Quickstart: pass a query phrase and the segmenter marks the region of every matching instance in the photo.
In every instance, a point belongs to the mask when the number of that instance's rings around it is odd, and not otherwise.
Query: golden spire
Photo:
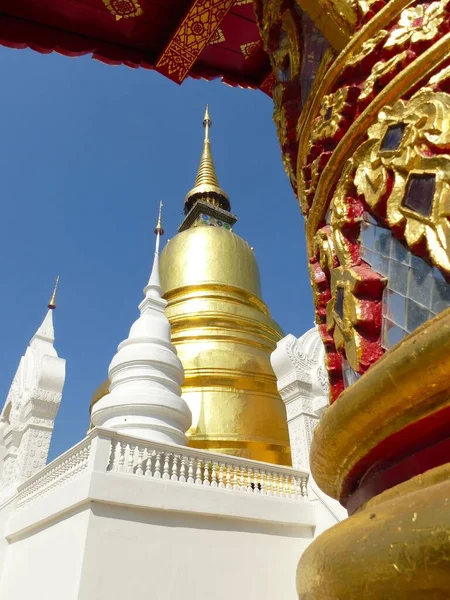
[[[164,235],[164,230],[162,226],[162,211],[163,203],[164,202],[160,201],[159,208],[158,218],[156,227],[154,231],[155,235]]]
[[[203,149],[197,174],[194,187],[187,195],[185,199],[185,214],[189,214],[188,213],[197,200],[208,202],[225,210],[230,211],[230,204],[227,194],[220,188],[211,151],[209,133],[212,123],[209,113],[209,108],[207,104],[206,108],[203,123],[205,130]]]
[[[54,288],[48,307],[50,310],[54,310],[56,307],[56,295],[59,282],[59,274],[56,279],[55,285]]]

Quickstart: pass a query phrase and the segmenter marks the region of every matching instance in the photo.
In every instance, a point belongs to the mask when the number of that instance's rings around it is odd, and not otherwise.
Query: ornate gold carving
[[[445,10],[449,0],[439,0],[430,4],[418,4],[417,6],[404,10],[401,15],[398,26],[392,30],[385,44],[386,48],[407,43],[414,43],[419,41],[430,40],[436,36],[445,16]]]
[[[263,39],[265,47],[270,49],[270,58],[276,82],[273,90],[274,112],[274,118],[282,152],[284,166],[294,188],[296,188],[296,172],[297,150],[298,145],[295,136],[296,126],[301,109],[300,94],[300,79],[302,56],[302,33],[300,16],[294,8],[282,10],[281,1],[269,2],[264,4],[263,9],[264,14]]]
[[[364,456],[385,439],[408,425],[450,405],[450,395],[447,390],[450,376],[450,309],[447,309],[419,328],[374,364],[355,384],[344,390],[338,401],[327,410],[316,429],[311,449],[313,476],[324,492],[333,497],[338,498],[348,475]],[[328,443],[333,439],[332,448]]]
[[[352,182],[351,174],[354,168],[350,160],[344,170],[330,207],[331,225],[320,228],[314,239],[313,255],[317,257],[322,270],[330,273],[331,298],[326,307],[326,321],[328,333],[333,337],[336,349],[345,357],[354,371],[360,373],[367,369],[367,352],[363,355],[363,345],[367,351],[367,333],[368,327],[375,334],[374,304],[377,304],[386,280],[360,262],[359,247],[355,241],[358,234],[354,233],[349,238],[346,233],[358,223],[353,199],[349,195],[349,187]],[[366,337],[362,337],[365,329]],[[366,293],[370,288],[371,294]]]
[[[196,0],[189,10],[178,29],[164,50],[156,65],[156,69],[178,83],[182,82],[195,62],[211,39],[230,8],[234,4],[234,0]]]
[[[323,33],[333,47],[339,51],[343,49],[350,39],[355,29],[357,17],[356,12],[356,6],[354,0],[296,0],[302,9],[307,12],[316,25]]]
[[[367,130],[374,123],[374,116],[388,104],[394,102],[404,93],[426,77],[427,72],[434,70],[448,58],[448,45],[450,41],[450,34],[446,34],[432,45],[413,62],[407,66],[385,86],[351,126],[334,150],[319,180],[315,194],[313,208],[310,212],[306,227],[308,250],[311,254],[313,238],[323,219],[327,206],[327,201],[330,191],[335,184],[342,170],[342,166],[354,153],[360,144],[360,140]]]
[[[393,106],[387,106],[379,113],[378,120],[368,131],[369,140],[365,142],[358,153],[358,166],[355,177],[355,185],[372,209],[381,214],[386,201],[386,220],[391,227],[403,229],[406,242],[412,249],[424,241],[430,257],[435,265],[450,273],[450,95],[424,88],[413,96],[408,102],[400,100]],[[421,197],[419,204],[412,204],[412,180],[428,179],[429,198]],[[394,148],[387,147],[385,140],[392,128],[397,128],[398,140]],[[391,193],[387,186],[390,176],[393,180]]]
[[[360,51],[349,58],[348,63],[350,65],[354,65],[359,63],[375,49],[376,47],[388,34],[387,30],[382,29],[374,36],[370,39],[365,42],[361,47]]]
[[[444,81],[448,80],[450,77],[450,66],[448,66],[443,69],[431,77],[428,84],[431,87],[437,86]]]
[[[360,9],[363,15],[365,15],[370,11],[372,7],[377,1],[378,0],[358,0],[358,6]]]
[[[289,70],[289,76],[286,78],[291,81],[296,79],[300,76],[302,57],[302,47],[301,24],[296,14],[293,10],[287,10],[284,14],[281,23],[281,34],[278,46],[270,55],[272,65],[275,71],[276,76],[280,73]]]
[[[331,271],[333,269],[338,266],[338,264],[330,228],[329,226],[326,226],[317,232],[314,242],[314,255],[318,255],[320,268],[324,271],[327,269]]]
[[[384,7],[357,32],[353,35],[346,47],[341,51],[332,63],[333,56],[330,52],[325,55],[322,63],[326,68],[319,73],[314,83],[312,93],[310,93],[306,104],[301,114],[297,128],[297,137],[299,141],[297,166],[298,198],[305,212],[305,188],[302,175],[302,170],[305,165],[310,135],[314,120],[319,113],[323,98],[332,89],[336,86],[338,80],[351,57],[358,53],[363,45],[377,35],[380,30],[385,29],[400,12],[409,4],[412,0],[390,0]],[[314,217],[314,223],[308,224],[308,246],[311,251],[312,238],[323,216],[320,212],[316,221]],[[323,197],[324,201],[327,197],[326,193]],[[367,122],[363,128],[368,126]]]
[[[337,350],[345,355],[351,367],[356,371],[360,370],[361,348],[361,337],[358,333],[357,328],[362,319],[363,313],[361,309],[361,304],[358,300],[356,294],[358,287],[363,287],[365,279],[357,270],[350,268],[338,267],[331,271],[331,290],[332,298],[327,306],[327,330],[332,333]],[[342,305],[342,315],[338,312],[337,307],[338,297]]]
[[[143,10],[137,0],[102,0],[104,4],[110,13],[115,16],[116,20],[131,18],[139,16],[143,14]]]
[[[395,70],[395,69],[407,56],[407,52],[405,51],[400,54],[394,56],[390,59],[386,61],[379,61],[374,65],[370,74],[366,80],[359,96],[359,100],[363,100],[371,94],[377,81],[384,76]]]
[[[345,106],[348,94],[348,88],[346,87],[340,89],[336,92],[323,97],[322,104],[318,118],[316,119],[311,138],[314,141],[335,136],[343,117],[342,113]]]

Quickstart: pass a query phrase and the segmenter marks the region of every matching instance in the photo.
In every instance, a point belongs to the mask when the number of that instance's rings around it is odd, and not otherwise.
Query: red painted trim
[[[340,501],[347,509],[351,513],[364,503],[376,495],[430,469],[441,465],[450,462],[450,406],[425,418],[413,423],[385,439],[379,444],[355,466],[344,483],[343,492]]]

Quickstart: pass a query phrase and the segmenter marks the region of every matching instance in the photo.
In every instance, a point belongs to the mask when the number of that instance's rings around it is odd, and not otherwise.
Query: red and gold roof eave
[[[0,0],[0,45],[18,49],[30,48],[41,53],[55,52],[72,57],[88,55],[107,64],[157,70],[179,84],[187,77],[209,79],[221,78],[228,85],[261,90],[270,95],[272,84],[270,61],[263,50],[253,13],[253,5],[247,0],[168,0],[172,11],[161,13],[161,5],[148,0],[14,0],[14,15],[9,0]],[[111,7],[129,6],[135,8],[135,15],[121,17],[111,11]],[[175,63],[181,60],[181,67],[173,69],[170,63],[171,54]]]

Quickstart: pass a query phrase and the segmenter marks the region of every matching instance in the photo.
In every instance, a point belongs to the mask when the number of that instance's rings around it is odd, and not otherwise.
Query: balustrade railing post
[[[219,468],[218,483],[218,487],[221,488],[225,488],[225,484],[224,479],[225,476],[224,469],[225,466],[223,462],[219,463]]]
[[[164,452],[163,474],[162,478],[166,480],[170,479],[170,462],[171,454],[167,452]]]
[[[155,464],[153,476],[155,478],[161,478],[161,452],[157,450],[156,453]]]
[[[202,484],[202,461],[201,459],[197,459],[196,463],[196,467],[195,484],[200,485]]]
[[[177,481],[179,480],[178,473],[178,464],[180,457],[179,455],[175,454],[174,454],[172,458],[172,474],[170,479],[173,481]]]
[[[143,458],[144,448],[140,445],[138,445],[138,452],[137,465],[135,469],[135,473],[138,475],[143,475],[144,473],[144,469]]]
[[[247,492],[253,492],[255,488],[255,484],[252,480],[253,469],[249,468],[247,470]]]
[[[128,443],[127,446],[128,457],[127,464],[127,473],[132,473],[134,469],[134,453],[136,446],[133,444]]]
[[[203,485],[206,486],[210,486],[209,471],[210,462],[209,461],[205,461],[204,466],[204,470]]]
[[[149,450],[151,451],[147,451],[147,457],[145,461],[145,469],[144,476],[148,477],[152,477],[153,476],[152,467],[152,462],[154,454],[154,450]]]
[[[193,457],[189,457],[188,472],[188,483],[194,484],[195,483],[194,476],[194,463],[195,461]]]
[[[238,476],[238,467],[236,466],[234,466],[233,472],[234,470],[233,485],[233,489],[237,490],[239,489]]]
[[[179,481],[183,483],[187,482],[186,475],[186,466],[188,462],[189,458],[183,455],[181,458],[180,472]]]
[[[302,495],[303,497],[307,497],[308,494],[307,489],[307,478],[305,477],[301,477],[301,489]]]
[[[217,476],[217,469],[218,463],[214,461],[213,461],[212,465],[211,478],[211,487],[218,487]]]
[[[231,478],[231,465],[227,464],[229,465],[226,465],[226,489],[232,489]]]

